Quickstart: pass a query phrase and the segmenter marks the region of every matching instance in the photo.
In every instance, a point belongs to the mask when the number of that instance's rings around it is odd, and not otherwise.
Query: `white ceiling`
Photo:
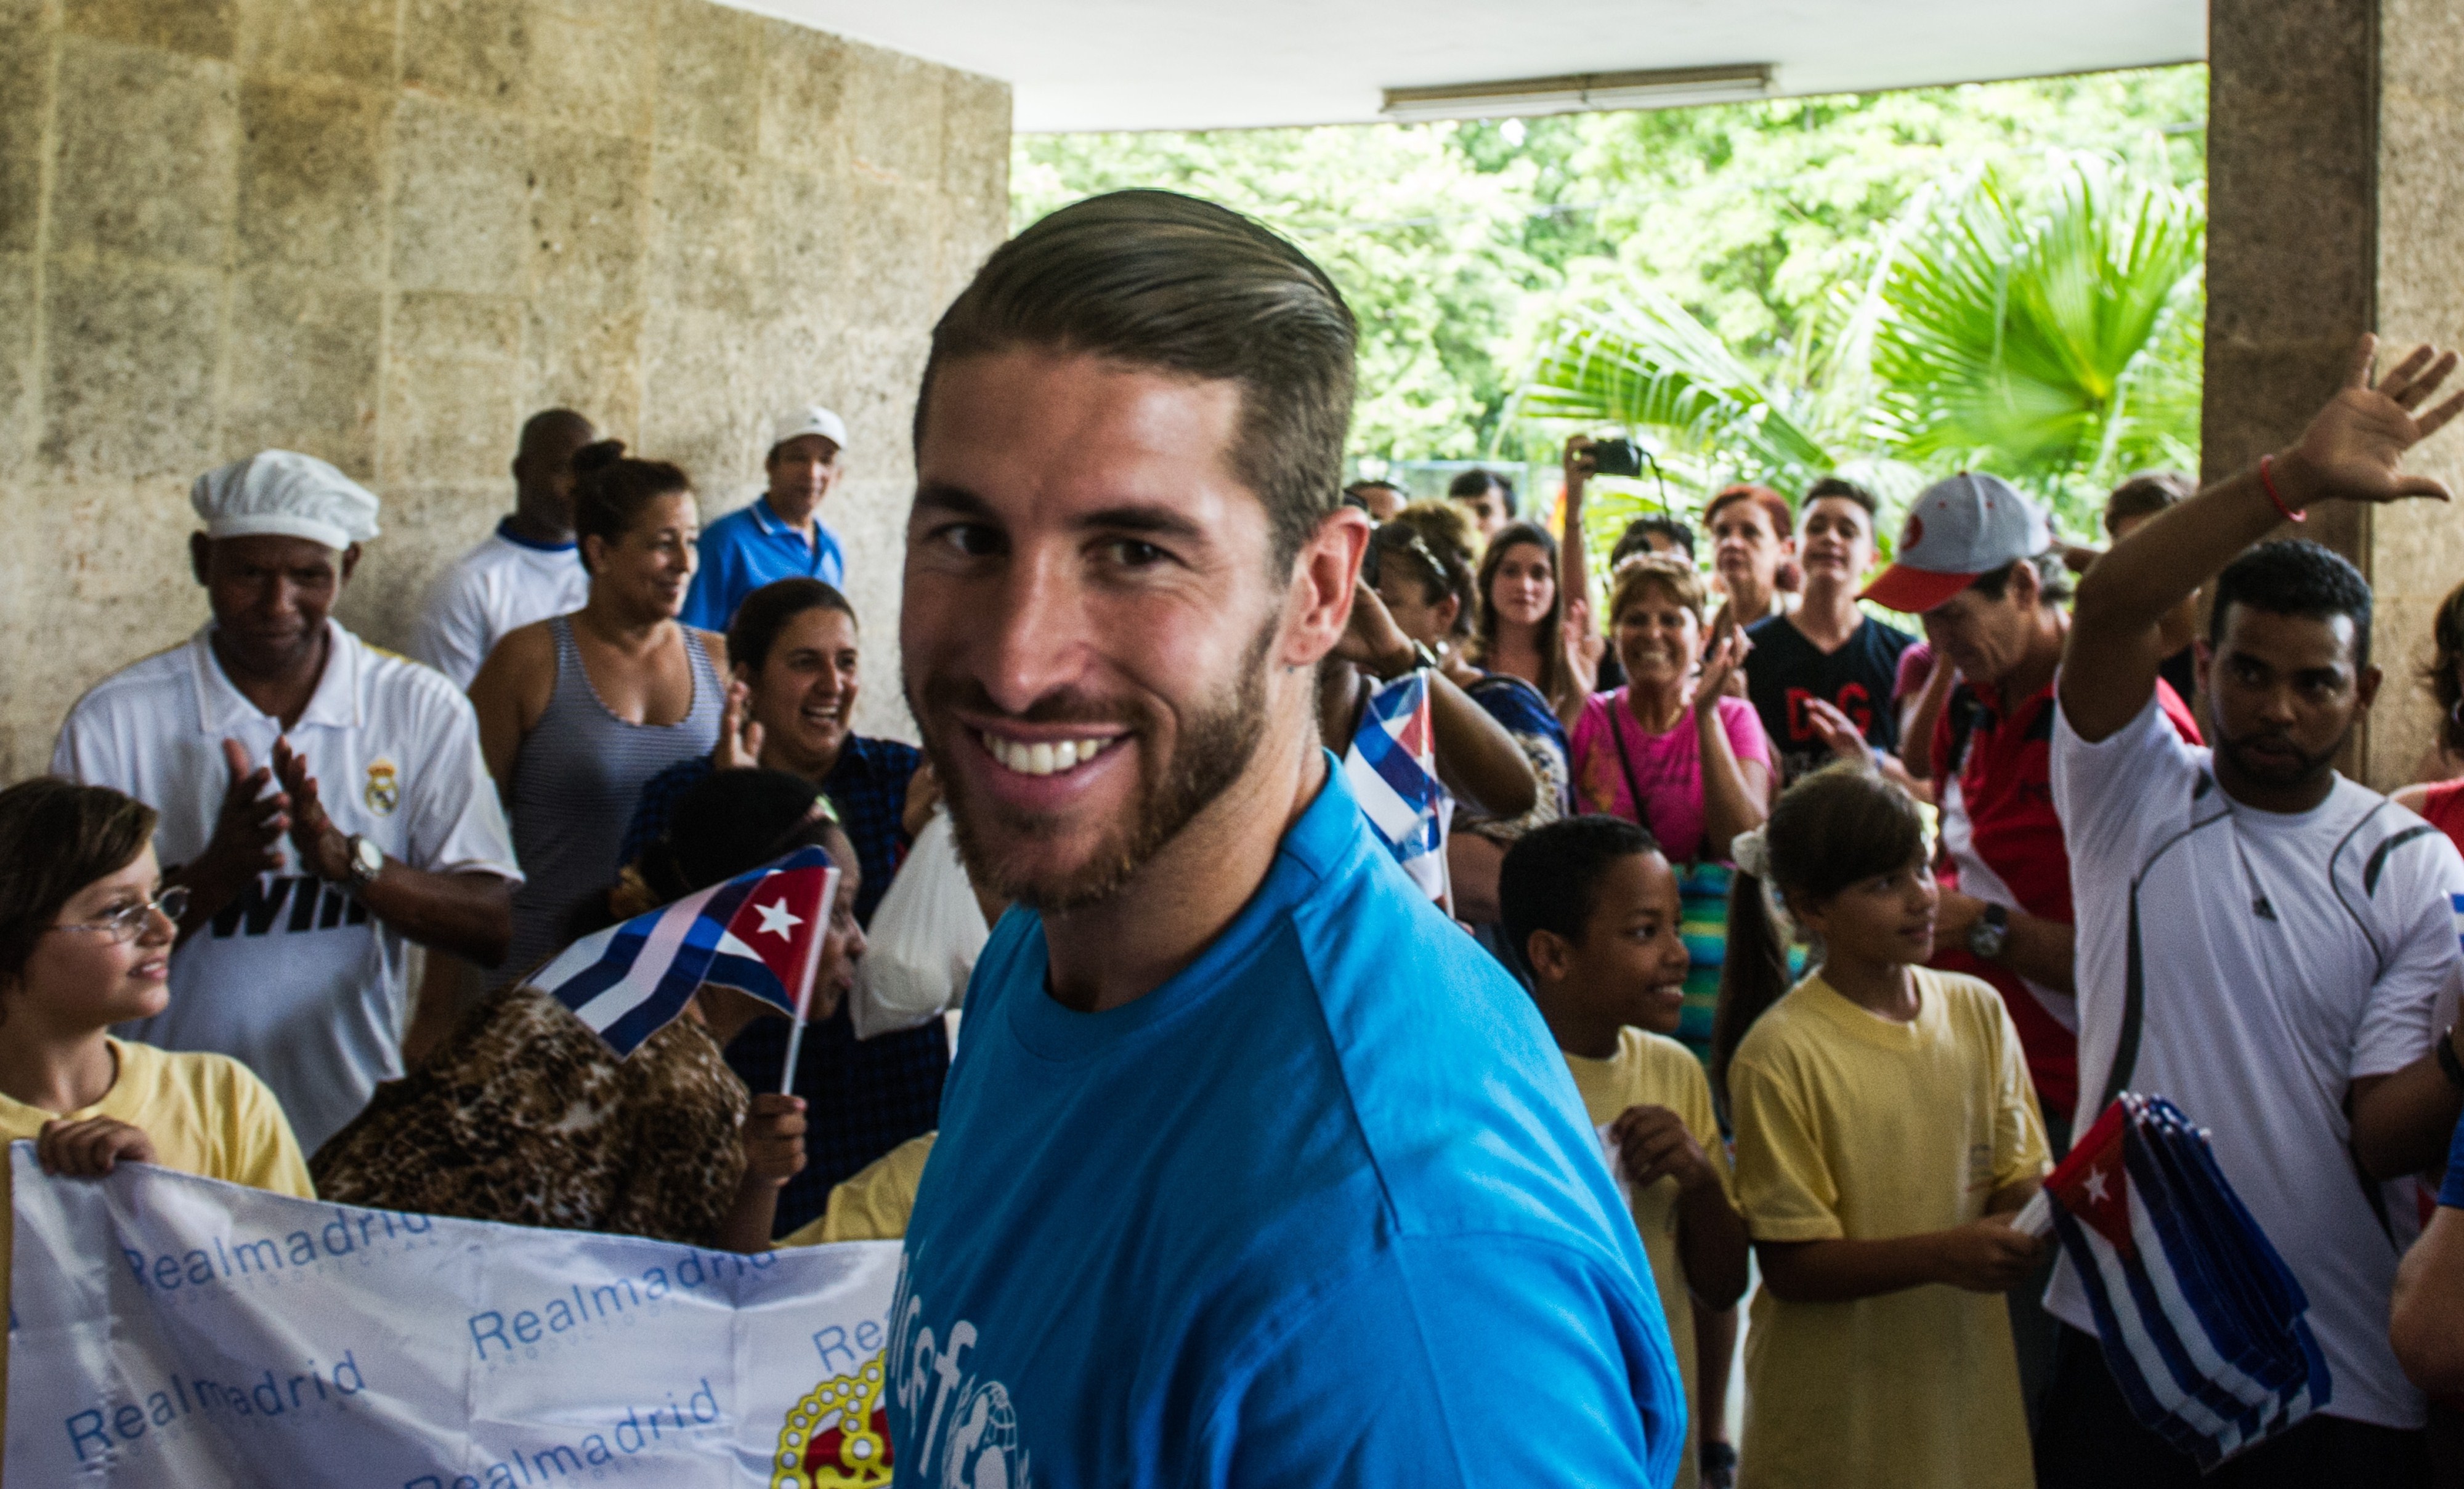
[[[1425,86],[1568,74],[1755,62],[1776,63],[1779,92],[1804,95],[2059,74],[2201,59],[2207,22],[2203,0],[1535,0],[1520,6],[1472,0],[735,0],[745,7],[1012,83],[1020,132],[1256,126],[1375,120],[1383,87]]]

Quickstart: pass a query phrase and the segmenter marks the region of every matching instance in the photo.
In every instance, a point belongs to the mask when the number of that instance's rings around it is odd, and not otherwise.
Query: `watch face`
[[[382,849],[367,838],[356,838],[353,844],[354,863],[360,873],[366,877],[372,878],[382,870],[385,856]]]

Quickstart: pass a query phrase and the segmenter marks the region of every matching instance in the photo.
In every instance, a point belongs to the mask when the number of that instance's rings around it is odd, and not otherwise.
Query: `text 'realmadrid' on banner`
[[[845,1243],[746,1257],[649,1240],[357,1209],[304,1201],[148,1166],[125,1165],[104,1181],[47,1179],[22,1141],[11,1152],[15,1213],[5,1478],[10,1488],[253,1489],[265,1484],[352,1484],[377,1489],[518,1489],[609,1482],[670,1489],[836,1489],[890,1482],[883,1350],[900,1251],[894,1242]]]

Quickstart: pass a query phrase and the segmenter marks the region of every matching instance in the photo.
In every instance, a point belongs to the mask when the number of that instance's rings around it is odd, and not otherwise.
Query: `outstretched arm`
[[[2092,565],[2079,586],[2060,686],[2062,714],[2080,738],[2093,743],[2110,736],[2135,717],[2152,693],[2165,650],[2167,615],[2234,558],[2292,514],[2325,499],[2384,502],[2413,496],[2449,497],[2445,488],[2430,477],[2398,473],[2403,455],[2464,408],[2464,394],[2423,410],[2459,358],[2420,345],[2376,383],[2369,377],[2376,338],[2363,337],[2345,386],[2315,416],[2295,446],[2153,517]]]

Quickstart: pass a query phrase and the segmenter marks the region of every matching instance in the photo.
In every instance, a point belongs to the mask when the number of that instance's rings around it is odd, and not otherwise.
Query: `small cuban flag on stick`
[[[840,875],[825,851],[808,845],[786,857],[575,942],[529,979],[595,1031],[621,1060],[678,1016],[705,982],[733,987],[769,1003],[795,1019],[786,1067],[792,1072]]]
[[[1370,696],[1343,765],[1345,777],[1369,825],[1424,894],[1443,906],[1450,898],[1444,847],[1452,799],[1436,774],[1431,705],[1426,673],[1416,669],[1379,685]]]
[[[2108,1370],[2137,1418],[2206,1470],[2294,1425],[2330,1400],[2331,1375],[2307,1323],[2303,1290],[2217,1167],[2207,1134],[2165,1098],[2125,1093],[2104,1110],[2013,1223],[2035,1235],[2057,1234],[2091,1304]]]

